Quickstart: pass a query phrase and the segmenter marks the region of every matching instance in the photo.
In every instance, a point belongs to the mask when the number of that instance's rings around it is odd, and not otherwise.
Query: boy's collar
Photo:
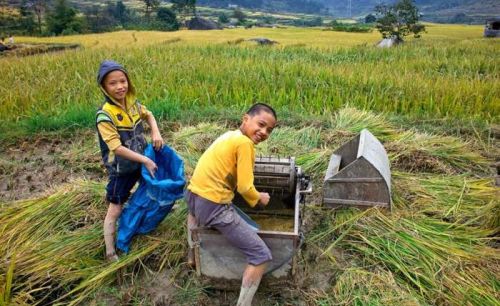
[[[237,133],[243,136],[244,136],[250,140],[252,139],[246,135],[241,129],[241,127],[239,127],[236,131]],[[252,142],[253,144],[253,141]]]

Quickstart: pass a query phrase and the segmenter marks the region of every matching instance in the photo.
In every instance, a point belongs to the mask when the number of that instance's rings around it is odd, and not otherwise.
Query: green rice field
[[[481,28],[477,26],[448,26],[428,25],[428,33],[423,39],[410,41],[402,48],[383,50],[372,47],[379,38],[377,33],[348,33],[310,29],[228,29],[219,31],[141,32],[120,32],[47,39],[19,38],[18,41],[81,43],[80,51],[55,53],[32,57],[0,58],[2,70],[0,94],[3,98],[1,113],[3,130],[11,130],[14,125],[17,133],[59,129],[73,125],[90,127],[94,111],[101,103],[101,95],[94,81],[98,65],[102,59],[111,58],[121,62],[130,70],[142,101],[157,113],[171,120],[181,120],[221,109],[238,115],[251,101],[267,101],[285,113],[301,113],[314,116],[331,113],[346,105],[386,113],[421,119],[445,118],[478,120],[488,122],[498,122],[500,104],[498,41],[481,38]],[[260,48],[245,40],[254,37],[267,37],[280,43],[274,47]]]

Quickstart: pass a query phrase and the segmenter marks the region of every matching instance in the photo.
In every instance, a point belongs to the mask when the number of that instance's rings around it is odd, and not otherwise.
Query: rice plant
[[[116,275],[128,270],[134,274],[144,269],[143,261],[149,262],[147,269],[159,271],[166,266],[177,264],[184,252],[184,244],[182,238],[184,231],[185,209],[178,209],[169,216],[168,221],[164,222],[154,234],[137,238],[133,244],[131,253],[121,257],[119,261],[112,264],[105,263],[102,233],[102,220],[106,207],[102,193],[104,186],[98,183],[84,182],[75,182],[73,186],[63,187],[51,196],[17,202],[0,208],[1,232],[0,243],[2,247],[0,256],[6,260],[1,266],[2,270],[10,265],[14,270],[6,273],[12,280],[12,289],[5,290],[6,296],[14,300],[22,300],[33,305],[51,303],[58,301],[70,305],[75,305],[83,301],[104,285],[109,285],[115,282]]]
[[[312,29],[289,29],[229,30],[208,32],[182,31],[172,33],[123,31],[112,33],[46,38],[19,38],[25,40],[69,43],[80,42],[86,47],[80,50],[21,58],[0,59],[2,69],[0,95],[5,98],[1,112],[3,129],[26,133],[72,127],[92,127],[95,110],[103,100],[94,80],[99,61],[111,57],[127,66],[137,88],[140,100],[164,118],[185,119],[210,115],[216,120],[241,116],[242,111],[255,100],[269,102],[281,112],[303,113],[312,116],[329,115],[347,104],[360,109],[401,115],[412,118],[468,118],[479,121],[498,122],[499,108],[498,62],[494,56],[498,47],[497,41],[479,39],[482,28],[473,26],[465,28],[434,25],[422,40],[409,42],[405,47],[391,50],[380,50],[369,45],[378,39],[376,34],[342,33]],[[280,41],[280,47],[262,48],[247,44],[227,45],[229,39],[250,38],[255,35],[265,36]],[[301,42],[307,47],[286,47]],[[180,40],[173,44],[163,44],[165,40]],[[434,47],[437,39],[443,40],[438,48]],[[448,37],[443,39],[443,30],[449,31]]]
[[[318,148],[321,144],[321,138],[322,130],[314,127],[307,127],[299,129],[288,127],[276,127],[273,131],[268,140],[260,144],[256,148],[258,154],[266,155],[283,156],[301,155],[302,154]]]
[[[392,278],[401,294],[393,296],[402,298],[401,303],[419,304],[423,303],[463,305],[463,303],[473,305],[497,305],[497,279],[494,271],[498,271],[499,254],[490,244],[497,240],[498,225],[487,218],[498,213],[498,190],[491,185],[491,180],[472,179],[464,176],[445,177],[431,176],[426,178],[403,173],[395,173],[393,182],[395,189],[394,201],[395,209],[391,215],[375,209],[362,211],[352,210],[340,210],[326,214],[328,218],[309,236],[309,241],[323,248],[323,253],[334,265],[338,263],[333,251],[339,248],[350,255],[353,265],[363,267],[370,274],[383,272]],[[320,295],[318,299],[329,299],[333,303],[367,303],[369,298],[374,298],[373,304],[382,304],[379,296],[363,295],[357,297],[343,296],[338,287],[341,283],[337,283],[333,290],[338,295]],[[355,295],[360,290],[371,290],[373,286],[364,289],[364,284],[349,288],[348,295]],[[389,290],[380,294],[391,294]]]
[[[390,157],[395,166],[404,168],[406,170],[448,173],[465,172],[488,172],[489,161],[475,150],[471,144],[456,137],[436,135],[424,133],[420,133],[410,130],[399,133],[395,139],[387,145]]]
[[[364,129],[368,129],[373,135],[382,140],[389,140],[394,139],[397,132],[395,128],[383,115],[372,113],[374,112],[360,110],[352,107],[345,107],[338,110],[331,118],[332,123],[332,128],[338,130],[351,133],[353,135],[357,134]]]

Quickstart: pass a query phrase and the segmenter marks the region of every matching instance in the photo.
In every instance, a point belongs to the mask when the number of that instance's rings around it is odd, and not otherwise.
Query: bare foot
[[[110,253],[106,253],[106,259],[107,261],[113,263],[111,262],[115,262],[119,260],[119,258],[117,254],[115,253],[117,252],[114,252]]]

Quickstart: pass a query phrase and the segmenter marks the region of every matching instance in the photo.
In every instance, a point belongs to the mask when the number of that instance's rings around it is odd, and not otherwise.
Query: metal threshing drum
[[[257,157],[255,162],[254,173],[254,184],[257,190],[261,192],[267,192],[272,196],[278,196],[282,198],[287,198],[294,194],[295,194],[297,177],[297,170],[295,164],[295,159],[292,157],[288,158],[272,157]]]

